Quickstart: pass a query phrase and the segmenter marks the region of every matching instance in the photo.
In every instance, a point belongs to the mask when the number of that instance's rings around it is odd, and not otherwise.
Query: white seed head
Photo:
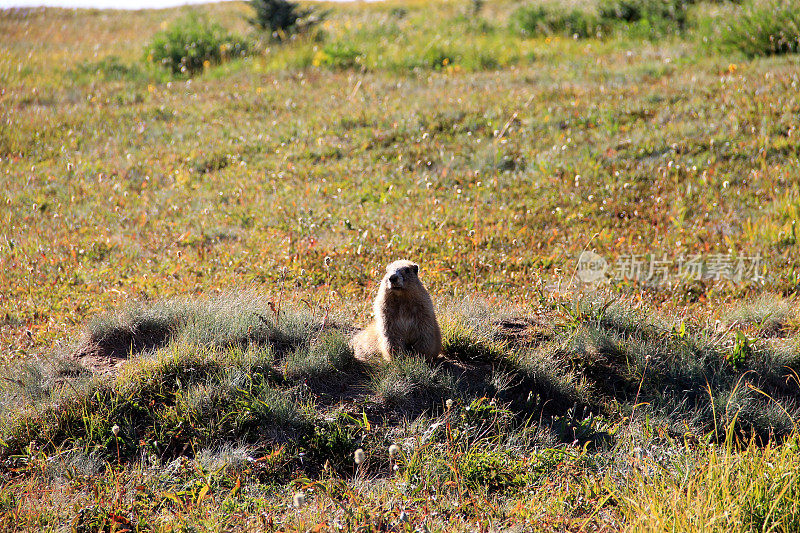
[[[114,424],[111,429],[111,430],[115,437],[119,435],[120,429],[120,427],[116,424]]]
[[[298,509],[302,508],[305,503],[305,494],[301,491],[294,493],[293,499],[293,503],[294,507]]]
[[[398,455],[401,451],[399,446],[397,444],[393,444],[389,447],[388,452],[390,457],[394,457]]]
[[[452,408],[453,404],[453,400],[448,398],[445,403],[446,407],[448,410]]]
[[[365,455],[364,450],[360,448],[355,451],[354,456],[354,460],[357,465],[359,465],[363,463],[365,459]]]

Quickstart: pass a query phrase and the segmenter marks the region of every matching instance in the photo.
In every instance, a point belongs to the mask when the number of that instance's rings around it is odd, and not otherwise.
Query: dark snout
[[[404,281],[403,277],[398,271],[389,275],[388,280],[388,284],[390,289],[402,289],[404,286]]]

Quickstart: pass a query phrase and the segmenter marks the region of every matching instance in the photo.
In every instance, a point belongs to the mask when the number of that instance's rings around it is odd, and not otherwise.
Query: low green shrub
[[[512,24],[517,31],[525,35],[543,35],[562,34],[584,38],[594,36],[601,32],[599,21],[595,16],[579,9],[563,10],[557,10],[553,8],[539,5],[526,5],[517,9],[511,16]]]
[[[304,455],[305,460],[321,466],[327,462],[329,467],[340,473],[345,472],[354,467],[352,454],[358,447],[359,438],[362,432],[360,427],[352,417],[340,413],[334,420],[322,421],[318,422],[298,439],[298,445]]]
[[[315,54],[313,61],[313,66],[326,67],[336,69],[347,69],[357,67],[363,54],[357,49],[348,44],[340,43],[332,43],[325,46]]]
[[[490,449],[475,447],[466,453],[459,463],[459,469],[466,486],[473,490],[485,490],[489,493],[523,485],[527,482],[525,476],[526,469],[523,462],[514,458],[509,454],[504,452]]]
[[[221,26],[194,15],[189,15],[174,22],[169,27],[155,35],[145,50],[146,59],[167,69],[174,74],[194,75],[211,65],[219,63],[230,58],[248,55],[248,44],[240,37],[229,33]]]
[[[739,51],[750,57],[800,53],[800,9],[795,1],[789,0],[766,0],[751,3],[744,7],[737,17],[730,19],[723,24],[716,38],[716,43],[719,48]]]
[[[434,45],[427,49],[423,57],[423,62],[426,67],[436,70],[438,70],[457,63],[458,58],[454,52],[450,50],[437,45]]]

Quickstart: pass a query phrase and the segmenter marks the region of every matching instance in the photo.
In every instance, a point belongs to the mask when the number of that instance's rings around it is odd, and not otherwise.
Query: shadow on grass
[[[683,323],[669,324],[644,308],[618,301],[611,304],[591,300],[574,303],[567,326],[567,340],[562,349],[608,402],[615,402],[623,415],[633,414],[635,404],[641,404],[637,414],[658,421],[675,437],[690,433],[723,441],[731,428],[743,442],[753,438],[762,443],[787,436],[795,429],[800,412],[797,396],[800,386],[797,374],[800,358],[796,341],[789,339],[777,344],[766,339],[751,338],[739,331],[708,329],[687,330]],[[594,365],[598,360],[601,364],[599,369]],[[774,307],[786,307],[777,302]]]

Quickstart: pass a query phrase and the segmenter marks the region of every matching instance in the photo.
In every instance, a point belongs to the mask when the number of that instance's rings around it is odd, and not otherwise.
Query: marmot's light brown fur
[[[417,353],[423,355],[429,361],[435,359],[441,352],[441,335],[430,295],[418,277],[419,269],[418,264],[405,260],[399,260],[388,265],[373,306],[374,312],[374,321],[352,339],[350,343],[357,359],[365,361],[378,354],[388,361],[402,353]]]

